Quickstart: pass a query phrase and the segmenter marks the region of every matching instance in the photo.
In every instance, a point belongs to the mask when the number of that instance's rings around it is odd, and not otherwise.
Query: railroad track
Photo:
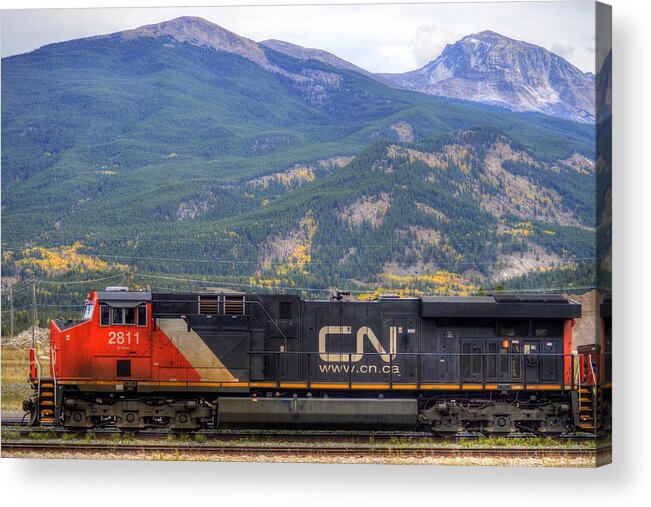
[[[204,429],[186,433],[192,435],[202,435],[208,438],[247,438],[277,437],[318,438],[397,438],[413,438],[438,439],[445,440],[482,438],[483,435],[476,433],[461,433],[454,437],[439,437],[425,431],[384,431],[354,430],[294,430],[272,429]],[[9,431],[17,432],[23,435],[32,434],[51,434],[62,435],[75,432],[65,428],[50,426],[42,426],[28,427],[28,420],[23,420],[19,417],[4,418],[0,423],[0,429]],[[95,428],[85,432],[100,437],[106,435],[111,436],[117,434],[134,433],[140,438],[159,438],[184,432],[176,433],[172,430],[163,428],[159,429],[149,429],[133,432],[119,430],[115,427],[110,426],[105,428]],[[570,438],[574,440],[595,440],[595,435],[588,433],[573,433],[557,437],[560,440]],[[514,440],[525,438],[536,437],[532,434],[503,435]],[[78,434],[84,434],[83,430]]]
[[[3,434],[16,434],[23,438],[34,438],[55,439],[77,434],[80,439],[87,436],[96,439],[118,439],[122,437],[130,439],[145,440],[152,440],[170,438],[180,438],[232,441],[237,440],[255,440],[268,442],[275,441],[302,441],[315,440],[331,442],[403,442],[408,441],[447,442],[475,440],[481,439],[483,435],[473,434],[459,434],[453,437],[439,437],[426,432],[398,432],[322,431],[250,430],[205,430],[189,433],[178,433],[168,430],[145,430],[137,432],[123,432],[114,428],[96,429],[85,432],[76,433],[63,428],[33,428],[3,424],[2,429]],[[557,437],[559,443],[570,440],[579,441],[594,441],[595,437],[591,435],[576,435],[569,437]],[[521,435],[514,435],[506,437],[515,442],[528,437]]]
[[[203,430],[185,433],[177,432],[167,429],[148,429],[136,432],[122,431],[113,427],[95,429],[77,433],[79,436],[88,435],[99,438],[114,437],[121,435],[134,436],[139,439],[154,439],[172,436],[186,436],[190,438],[197,436],[204,437],[208,439],[224,439],[228,440],[241,439],[318,439],[345,440],[358,438],[365,439],[387,439],[406,438],[413,439],[424,438],[432,440],[437,438],[430,433],[414,431],[403,432],[389,431],[294,430],[257,430],[253,429],[245,430]],[[2,432],[17,433],[22,436],[36,435],[51,436],[55,438],[76,433],[65,428],[45,427],[30,427],[13,422],[7,423],[2,421]],[[468,434],[466,438],[472,438],[477,436]]]
[[[124,437],[140,440],[150,440],[163,439],[172,437],[227,441],[242,440],[257,440],[266,442],[281,441],[297,441],[318,440],[324,442],[357,442],[392,443],[409,441],[446,442],[480,439],[483,435],[472,433],[459,434],[453,437],[440,437],[424,431],[372,431],[354,430],[350,431],[338,430],[272,430],[256,429],[230,430],[210,429],[187,433],[176,433],[168,429],[149,429],[136,432],[124,432],[114,427],[96,429],[77,433],[80,438],[87,436],[100,440]],[[29,427],[18,419],[1,422],[2,432],[17,434],[23,438],[40,437],[53,439],[76,434],[72,431],[64,428],[48,427]],[[560,442],[569,440],[582,441],[595,441],[595,436],[590,434],[572,434],[556,438]],[[511,440],[517,443],[518,439],[533,437],[533,435],[506,435]]]
[[[67,453],[117,455],[140,453],[172,454],[194,456],[203,456],[218,455],[225,456],[282,455],[295,457],[332,456],[414,457],[419,458],[431,457],[436,458],[578,458],[594,459],[597,453],[611,453],[611,447],[605,447],[598,450],[586,448],[538,447],[478,447],[474,448],[446,446],[427,447],[421,446],[398,447],[383,445],[358,445],[324,446],[319,444],[311,445],[220,445],[189,443],[124,443],[98,442],[92,443],[7,441],[2,443],[3,453],[34,452],[45,454]]]

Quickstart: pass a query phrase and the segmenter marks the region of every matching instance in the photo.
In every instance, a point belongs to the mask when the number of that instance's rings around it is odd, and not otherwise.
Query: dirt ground
[[[45,458],[64,459],[86,459],[180,461],[250,462],[281,463],[318,463],[341,464],[383,464],[406,465],[488,466],[531,467],[559,467],[590,468],[598,466],[597,458],[575,457],[509,458],[439,457],[426,457],[400,456],[399,452],[390,457],[360,456],[343,457],[318,455],[308,457],[302,456],[295,456],[290,453],[278,453],[248,455],[244,454],[236,456],[206,453],[200,456],[178,452],[157,452],[137,451],[127,454],[123,453],[113,454],[109,452],[96,453],[78,452],[69,449],[43,454],[27,451],[2,451],[2,457],[41,459]]]

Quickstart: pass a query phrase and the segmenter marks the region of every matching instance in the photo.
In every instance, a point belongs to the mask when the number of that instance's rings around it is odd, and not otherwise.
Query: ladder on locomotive
[[[30,347],[30,379],[36,391],[36,405],[30,422],[30,426],[37,425],[53,425],[55,422],[56,400],[56,379],[47,377],[45,378],[41,377],[41,367],[36,349]]]
[[[579,357],[579,372],[578,395],[579,422],[578,426],[585,431],[591,432],[595,432],[600,429],[602,421],[602,415],[603,393],[597,373],[599,370],[599,351],[597,346],[589,345],[584,350],[578,347]]]
[[[55,420],[56,392],[56,387],[54,379],[50,378],[40,378],[36,380],[37,384],[37,404],[34,424],[47,425],[53,425]]]

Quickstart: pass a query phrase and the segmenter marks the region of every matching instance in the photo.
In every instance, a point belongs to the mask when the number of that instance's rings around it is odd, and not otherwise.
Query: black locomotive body
[[[253,397],[221,400],[217,418],[222,425],[308,426],[335,425],[346,427],[425,426],[442,433],[465,431],[500,432],[524,431],[560,433],[574,426],[571,394],[573,369],[571,345],[573,320],[580,316],[580,305],[558,296],[524,297],[469,297],[381,298],[368,302],[338,301],[305,301],[284,296],[250,296],[252,320],[263,325],[251,334],[249,375]]]

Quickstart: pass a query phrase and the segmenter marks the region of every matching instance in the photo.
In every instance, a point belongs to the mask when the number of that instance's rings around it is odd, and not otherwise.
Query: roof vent
[[[106,287],[105,291],[110,292],[126,292],[129,290],[128,287],[118,286],[110,286]]]

